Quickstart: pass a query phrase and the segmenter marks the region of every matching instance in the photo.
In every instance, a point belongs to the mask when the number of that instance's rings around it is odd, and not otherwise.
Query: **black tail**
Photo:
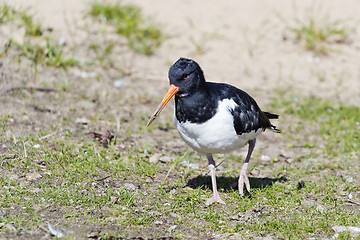
[[[268,112],[264,112],[265,114],[268,118],[269,119],[278,119],[279,117],[279,115],[270,113]],[[269,127],[270,130],[276,133],[281,133],[281,130],[277,129],[276,126],[272,125]]]
[[[278,119],[279,115],[270,113],[268,112],[264,112],[265,114],[268,118],[269,119]]]

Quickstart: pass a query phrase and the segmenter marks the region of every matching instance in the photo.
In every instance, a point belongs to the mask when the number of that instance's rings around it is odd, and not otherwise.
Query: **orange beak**
[[[175,86],[176,85],[171,84],[169,89],[165,96],[164,97],[162,101],[154,113],[150,118],[147,124],[148,127],[152,122],[153,122],[163,109],[168,102],[178,91],[179,87]]]

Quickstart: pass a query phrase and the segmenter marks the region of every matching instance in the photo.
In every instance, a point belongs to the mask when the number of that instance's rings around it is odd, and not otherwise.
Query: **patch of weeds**
[[[97,44],[94,43],[89,46],[89,49],[95,52],[97,60],[102,64],[104,65],[103,63],[107,58],[109,56],[113,53],[113,50],[116,44],[115,42],[111,41],[110,42],[106,42],[104,46]]]
[[[137,225],[151,226],[155,220],[156,219],[160,217],[160,214],[152,212],[148,213],[149,212],[135,212],[132,218],[128,218],[124,223],[126,224]]]
[[[292,239],[303,239],[312,236],[316,238],[320,236],[329,235],[333,233],[331,227],[335,225],[356,226],[359,224],[359,215],[358,211],[352,210],[347,210],[344,206],[344,201],[339,199],[328,200],[338,192],[339,188],[339,184],[333,184],[333,180],[339,183],[339,177],[335,177],[330,179],[325,178],[315,183],[308,184],[303,190],[297,190],[289,188],[291,183],[277,183],[260,191],[253,191],[251,199],[247,199],[243,202],[252,202],[243,209],[250,214],[246,221],[240,220],[233,229],[234,232],[244,232],[244,230],[249,230],[253,232],[257,232],[260,236],[270,234],[279,238]],[[308,196],[316,196],[324,200],[313,200]]]
[[[33,17],[24,13],[22,14],[20,14],[23,23],[22,23],[26,30],[25,34],[26,36],[35,37],[42,36],[43,32],[43,30],[40,24],[36,23],[33,21]]]
[[[346,105],[342,103],[335,103],[328,100],[317,98],[301,98],[293,97],[286,100],[281,100],[281,103],[277,102],[273,104],[280,105],[286,108],[285,114],[288,114],[297,116],[303,120],[308,120],[310,124],[318,126],[318,134],[322,137],[325,142],[325,146],[324,150],[327,155],[335,156],[342,154],[352,155],[356,153],[359,154],[360,140],[360,117],[359,113],[360,109],[359,107]],[[306,146],[310,147],[314,147],[314,145],[306,143]]]
[[[9,115],[6,115],[0,118],[0,130],[1,128],[4,132],[6,130],[6,126],[9,119],[11,119],[11,115],[7,114]]]
[[[338,20],[332,20],[327,17],[322,18],[315,14],[312,16],[308,16],[305,20],[297,19],[296,18],[294,26],[289,26],[288,29],[295,34],[296,41],[303,42],[306,49],[315,53],[316,54],[326,54],[330,49],[331,51],[330,45],[336,43],[345,43],[349,36],[353,31],[342,22]]]
[[[30,189],[21,185],[20,183],[9,179],[4,177],[0,177],[0,185],[1,189],[0,194],[2,200],[0,203],[0,207],[3,211],[4,214],[0,214],[0,221],[3,223],[13,223],[17,229],[23,229],[24,225],[28,228],[33,229],[35,228],[34,224],[41,225],[40,214],[32,208],[33,204],[31,200],[33,195]]]
[[[6,4],[2,4],[1,6],[0,4],[0,24],[2,24],[12,20],[12,19],[16,13],[16,11],[10,7],[10,6]]]
[[[36,37],[40,36],[42,35],[44,31],[39,23],[35,23],[33,20],[33,16],[29,15],[26,11],[18,11],[6,4],[2,4],[1,6],[0,4],[0,24],[17,20],[17,19],[20,20],[20,25],[25,28],[25,36]]]
[[[49,66],[64,68],[71,66],[77,65],[80,63],[76,60],[71,58],[67,59],[63,58],[63,46],[54,44],[51,40],[50,36],[44,36],[45,31],[40,24],[35,22],[32,16],[22,11],[18,11],[6,5],[2,5],[0,8],[0,24],[9,23],[18,23],[21,27],[25,28],[25,34],[23,43],[21,44],[10,38],[3,51],[1,51],[0,56],[3,56],[14,46],[18,51],[17,55],[19,63],[23,57],[29,60],[34,64],[35,72],[36,77],[38,64],[42,64]],[[41,43],[45,42],[45,44]]]
[[[346,208],[346,197],[337,194],[341,191],[354,192],[359,190],[354,182],[347,182],[339,176],[321,177],[316,181],[306,181],[300,189],[291,180],[283,182],[279,181],[264,187],[257,187],[253,185],[251,197],[247,196],[241,199],[236,189],[220,190],[221,197],[226,201],[227,206],[215,205],[204,207],[204,199],[213,192],[203,187],[206,183],[199,182],[195,188],[185,186],[188,181],[187,177],[181,178],[187,170],[179,164],[174,164],[182,160],[194,159],[193,155],[185,154],[167,165],[162,163],[151,164],[146,160],[153,149],[146,144],[136,144],[121,152],[112,144],[106,150],[92,142],[77,141],[73,135],[67,135],[60,139],[55,137],[47,142],[39,142],[38,138],[33,136],[25,137],[12,146],[16,156],[4,160],[13,163],[2,169],[7,171],[7,176],[0,177],[0,208],[5,209],[16,208],[17,212],[12,215],[0,215],[0,220],[7,223],[13,221],[18,229],[31,229],[40,226],[45,221],[42,215],[51,214],[49,209],[41,210],[45,206],[51,206],[61,217],[55,217],[54,221],[61,219],[68,224],[74,222],[86,225],[84,221],[101,226],[109,224],[116,224],[123,237],[130,232],[140,231],[147,236],[180,236],[187,239],[191,235],[201,239],[211,231],[217,234],[245,234],[244,238],[254,238],[258,236],[270,235],[274,237],[303,239],[311,237],[320,238],[333,235],[332,225],[358,226],[360,217],[357,210]],[[24,176],[37,171],[42,177],[27,185],[17,179],[12,180],[12,175]],[[135,190],[128,190],[121,187],[123,179],[139,187]],[[294,176],[297,166],[293,165],[286,168],[290,178]],[[171,181],[163,182],[164,177],[171,167]],[[221,178],[218,178],[219,186],[232,184]],[[42,144],[40,149],[31,148],[36,143]],[[308,174],[303,171],[300,175],[306,178]],[[29,221],[19,216],[27,216],[30,214]],[[40,132],[38,136],[43,136],[47,132]],[[155,226],[155,221],[163,223]],[[143,176],[151,181],[144,181]],[[176,229],[169,227],[177,225]]]
[[[94,17],[98,18],[107,22],[113,25],[116,29],[117,33],[123,36],[128,40],[128,44],[130,48],[139,53],[146,55],[152,55],[156,49],[160,46],[163,40],[163,35],[158,27],[150,20],[143,17],[141,11],[138,7],[127,5],[101,3],[97,2],[92,5],[89,14]]]
[[[11,46],[12,41],[10,40],[9,42],[4,45],[4,49],[0,49],[0,58],[1,58],[7,54]]]
[[[34,63],[35,69],[35,74],[37,71],[37,65],[42,63],[48,66],[51,66],[65,68],[69,66],[74,66],[79,64],[78,61],[71,58],[69,59],[63,59],[63,46],[53,45],[49,39],[46,39],[46,46],[42,46],[37,44],[32,44],[29,42],[27,42],[23,45],[14,42],[13,44],[20,50],[20,57],[24,57],[28,59]]]
[[[340,232],[337,237],[336,239],[341,240],[351,240],[356,238],[354,238],[352,237],[351,232],[345,231],[344,232]],[[360,235],[358,235],[356,239],[359,239],[360,239]]]
[[[132,162],[131,166],[132,170],[131,171],[135,174],[142,177],[147,176],[147,177],[151,177],[155,175],[157,173],[158,169],[155,164],[150,163],[149,161],[145,159],[145,155],[146,156],[152,152],[148,150],[146,146],[143,147],[137,147],[129,148],[126,153],[125,152],[124,158]]]
[[[91,182],[84,184],[84,180],[75,178],[68,182],[64,182],[61,186],[54,187],[54,181],[44,181],[41,185],[42,192],[37,195],[37,199],[41,199],[43,201],[54,203],[63,206],[78,206],[91,207],[99,209],[103,206],[112,204],[112,197],[116,198],[116,204],[120,204],[123,206],[133,206],[134,202],[134,195],[127,190],[120,188],[122,189],[109,188],[111,187],[101,189],[101,192],[95,185],[91,186]]]
[[[164,196],[168,195],[172,201],[173,202],[171,206],[169,206],[172,210],[176,210],[179,214],[184,214],[195,213],[197,206],[203,202],[201,198],[203,191],[199,188],[194,189],[190,188],[185,188],[187,189],[182,190],[178,193],[176,195],[172,195],[168,193],[164,192]]]
[[[0,176],[0,196],[2,200],[0,203],[0,209],[7,209],[12,208],[13,214],[0,214],[0,221],[5,223],[14,222],[17,229],[28,229],[33,226],[38,226],[42,224],[39,207],[50,204],[57,206],[58,210],[67,209],[69,217],[77,217],[80,215],[90,215],[93,213],[86,211],[82,212],[77,210],[79,206],[86,207],[93,209],[100,209],[104,206],[108,206],[116,208],[118,205],[124,207],[133,207],[136,200],[134,193],[111,183],[118,180],[118,176],[129,175],[128,168],[122,164],[115,151],[110,146],[107,150],[90,143],[80,147],[76,144],[72,143],[73,138],[67,137],[66,141],[57,141],[52,143],[51,149],[42,143],[41,149],[37,149],[30,147],[37,143],[36,138],[29,136],[22,139],[10,147],[15,156],[3,159],[2,165],[2,169],[14,176],[23,176],[24,182],[20,182],[19,177]],[[36,179],[26,180],[33,172],[39,176]],[[103,177],[108,175],[114,180],[108,181]],[[119,171],[112,174],[113,168]],[[29,183],[31,187],[25,184],[22,183]],[[28,215],[32,218],[24,217]]]

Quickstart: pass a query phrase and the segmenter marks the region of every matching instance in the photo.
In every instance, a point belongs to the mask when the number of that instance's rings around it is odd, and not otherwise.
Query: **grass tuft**
[[[328,100],[317,98],[300,98],[295,97],[282,101],[281,105],[286,108],[285,114],[298,116],[300,118],[318,126],[318,134],[321,136],[325,143],[324,152],[332,156],[360,154],[359,150],[360,144],[360,114],[359,116],[360,108],[355,106],[349,106],[342,103],[335,103]],[[305,146],[314,147],[311,143]],[[279,106],[279,102],[275,104]]]
[[[20,14],[23,22],[23,24],[26,30],[25,36],[35,37],[42,36],[44,31],[41,26],[40,24],[36,23],[33,21],[33,17],[24,13],[22,14]]]
[[[91,6],[90,15],[100,19],[112,25],[116,28],[116,32],[126,38],[131,49],[132,49],[139,53],[146,55],[152,55],[156,49],[160,46],[163,40],[163,35],[158,27],[150,20],[143,17],[141,10],[137,7],[129,5],[111,4],[95,3]]]
[[[11,20],[16,13],[16,11],[10,7],[10,6],[6,4],[2,4],[1,6],[0,4],[0,24],[3,24]]]
[[[80,63],[76,60],[71,58],[69,59],[63,59],[63,50],[62,46],[53,45],[48,38],[46,41],[46,46],[44,47],[38,44],[33,44],[27,41],[23,46],[15,42],[13,43],[20,51],[20,57],[24,57],[30,60],[34,63],[35,67],[39,64],[43,63],[47,66],[51,66],[65,68],[69,66],[74,66]]]
[[[17,52],[16,56],[19,63],[24,58],[30,60],[34,64],[35,76],[37,75],[37,67],[39,63],[47,66],[51,66],[61,68],[65,68],[71,66],[77,65],[80,63],[76,60],[71,58],[66,59],[63,55],[64,47],[53,43],[50,34],[44,35],[45,31],[39,23],[36,23],[31,15],[24,11],[19,11],[12,8],[5,4],[0,6],[0,24],[11,23],[18,23],[20,27],[25,29],[24,39],[22,43],[17,42],[10,38],[4,49],[0,53],[0,57],[5,56],[11,48],[16,48]]]
[[[296,21],[296,26],[288,28],[295,34],[295,39],[304,43],[306,49],[313,52],[317,54],[326,54],[330,50],[329,45],[336,43],[345,43],[349,36],[352,31],[347,27],[339,21],[331,21],[326,18],[322,19],[317,19],[311,16],[307,19],[302,21],[298,19]]]

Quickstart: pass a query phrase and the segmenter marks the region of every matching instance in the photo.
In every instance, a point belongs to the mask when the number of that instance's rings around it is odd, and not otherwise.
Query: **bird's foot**
[[[220,197],[218,193],[214,193],[214,195],[210,198],[206,199],[206,206],[208,206],[216,202],[218,202],[218,203],[226,205],[225,201],[223,201]]]
[[[250,193],[250,185],[249,180],[247,174],[248,167],[248,163],[245,163],[242,168],[241,170],[239,179],[238,184],[239,193],[241,198],[243,197],[243,191],[244,185],[245,185],[248,192]]]

